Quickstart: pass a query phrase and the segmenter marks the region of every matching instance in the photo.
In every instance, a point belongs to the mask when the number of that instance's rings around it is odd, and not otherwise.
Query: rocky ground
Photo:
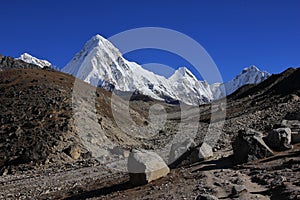
[[[73,199],[151,199],[195,199],[199,196],[211,195],[221,199],[299,199],[299,149],[297,146],[294,150],[282,153],[273,157],[255,162],[238,166],[233,166],[228,157],[232,152],[221,152],[213,159],[190,166],[172,170],[168,176],[143,186],[134,187],[129,184],[129,176],[125,173],[113,173],[104,166],[93,163],[80,163],[72,164],[61,167],[50,166],[46,169],[31,170],[18,174],[2,176],[0,186],[2,193],[0,197],[4,199],[8,198],[15,199],[33,198],[48,199],[66,198]]]
[[[6,57],[0,57],[2,61],[0,77],[0,199],[84,199],[88,198],[93,199],[300,199],[299,167],[300,161],[300,146],[296,143],[291,150],[274,152],[274,156],[238,165],[233,162],[231,145],[240,130],[251,128],[258,131],[267,132],[277,126],[284,119],[300,119],[299,70],[290,69],[279,75],[275,75],[257,86],[249,85],[242,88],[227,98],[226,119],[220,138],[212,138],[218,141],[214,147],[214,155],[211,159],[186,165],[173,169],[167,176],[143,186],[132,186],[126,171],[114,170],[111,166],[119,167],[123,164],[114,161],[126,159],[126,152],[133,148],[142,148],[164,152],[163,146],[167,146],[179,129],[184,136],[197,129],[194,136],[196,144],[202,143],[210,122],[212,107],[215,113],[213,121],[223,118],[224,109],[220,106],[216,109],[211,105],[200,106],[199,111],[193,107],[185,107],[185,113],[182,114],[182,107],[163,103],[138,94],[134,95],[129,103],[131,122],[124,111],[127,106],[126,93],[117,98],[117,104],[112,106],[111,94],[103,90],[94,88],[65,74],[51,70],[24,66],[21,61],[13,61]],[[160,123],[151,119],[150,109],[154,109],[153,105],[163,106],[167,114],[165,125],[160,127]],[[114,115],[117,113],[121,124],[126,124],[123,129],[119,127]],[[22,69],[8,69],[8,65],[20,65]],[[83,93],[74,97],[77,88]],[[191,120],[200,113],[200,120]],[[180,129],[180,121],[184,128]],[[90,127],[98,127],[91,131]]]

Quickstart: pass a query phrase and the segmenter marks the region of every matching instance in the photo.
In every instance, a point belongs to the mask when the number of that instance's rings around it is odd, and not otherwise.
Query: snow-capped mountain
[[[21,55],[18,59],[28,63],[34,64],[42,68],[45,67],[49,67],[53,65],[48,61],[46,60],[42,60],[35,57],[27,53],[25,53]]]
[[[188,104],[195,104],[204,103],[212,100],[212,95],[210,91],[209,86],[206,82],[197,80],[193,74],[186,68],[180,68],[168,79],[162,76],[157,75],[143,68],[136,63],[127,61],[116,47],[111,43],[100,35],[96,35],[84,45],[84,47],[62,70],[62,71],[73,75],[95,86],[99,86],[108,89],[116,89],[122,91],[133,91],[138,90],[142,93],[157,99],[163,100],[167,99],[180,100]]]
[[[199,81],[186,67],[182,67],[176,70],[172,76],[168,78],[155,74],[143,68],[135,62],[130,62],[125,59],[120,52],[111,42],[99,35],[96,35],[89,40],[84,46],[82,50],[76,54],[72,60],[62,69],[63,72],[71,74],[82,80],[95,86],[98,86],[110,90],[116,89],[122,91],[135,91],[137,90],[144,94],[160,100],[179,100],[187,104],[191,104],[196,105],[206,103],[216,99],[220,98],[233,92],[240,87],[246,84],[253,83],[258,83],[266,79],[270,74],[266,72],[261,72],[254,66],[244,69],[242,73],[232,80],[226,83],[217,83],[210,85],[205,81]],[[221,88],[225,87],[225,91]]]
[[[178,69],[174,72],[174,73],[168,80],[171,85],[173,90],[176,91],[176,99],[178,99],[186,103],[188,102],[193,103],[193,102],[200,103],[206,103],[212,100],[213,100],[213,95],[211,92],[209,84],[205,81],[199,81],[186,67],[182,67]]]
[[[233,79],[230,81],[222,84],[218,83],[211,85],[211,89],[213,94],[214,94],[214,99],[217,99],[225,96],[231,94],[239,88],[245,85],[250,84],[256,84],[261,82],[265,80],[269,77],[271,76],[271,74],[265,71],[260,71],[257,67],[253,66],[251,66],[247,68],[244,68],[242,72]],[[225,90],[221,91],[220,86],[224,85]]]

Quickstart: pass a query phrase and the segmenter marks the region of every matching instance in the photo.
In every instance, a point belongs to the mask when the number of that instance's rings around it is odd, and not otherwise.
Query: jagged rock
[[[266,138],[266,142],[268,145],[270,147],[275,150],[287,150],[292,148],[291,141],[291,137],[292,133],[290,128],[277,128],[279,129],[275,129],[268,133],[268,134]]]
[[[154,152],[143,150],[132,150],[129,155],[128,160],[127,166],[130,177],[130,182],[134,185],[141,185],[146,184],[154,180],[158,179],[167,175],[170,171],[169,167],[168,167],[164,161],[159,155]]]
[[[272,156],[273,154],[272,150],[266,145],[263,139],[263,134],[260,132],[250,129],[246,129],[248,130],[240,130],[237,137],[235,139],[232,144],[233,150],[234,156],[233,154],[234,162],[237,163],[243,163],[266,157]]]
[[[212,147],[208,144],[204,142],[199,149],[199,154],[198,152],[199,160],[201,161],[206,160],[212,157],[213,157],[213,152]]]
[[[170,164],[168,165],[172,168],[178,167],[181,166],[193,164],[193,163],[203,161],[213,157],[213,151],[211,146],[204,142],[200,147],[196,147],[196,145],[192,139],[188,139],[190,140],[187,140],[183,143],[172,146],[176,152],[176,150],[177,150],[179,157]],[[171,160],[172,162],[172,158],[176,158],[174,157],[174,151],[172,154],[172,147],[171,149],[170,156],[173,156],[169,158],[169,164]],[[178,147],[177,149],[174,147]],[[181,155],[178,153],[182,153]]]
[[[232,188],[232,194],[235,195],[239,195],[240,194],[248,191],[247,187],[244,185],[234,185]]]
[[[193,139],[189,138],[190,139],[186,139],[184,142],[172,144],[171,149],[169,155],[169,159],[168,163],[171,165],[176,165],[176,163],[179,163],[181,158],[185,156],[190,150],[196,146],[196,145]]]
[[[218,198],[212,195],[206,194],[200,194],[202,195],[197,196],[196,200],[218,200]]]
[[[77,145],[72,145],[68,148],[67,148],[65,152],[68,154],[66,155],[69,155],[72,159],[76,160],[80,157],[81,153],[81,150],[79,146]]]
[[[287,183],[287,178],[284,176],[280,176],[280,175],[274,178],[274,179],[271,183],[271,185],[272,187],[279,186],[283,185],[286,181]]]

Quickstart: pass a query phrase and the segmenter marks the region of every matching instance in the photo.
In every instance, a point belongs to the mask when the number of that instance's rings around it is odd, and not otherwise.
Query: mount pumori
[[[248,84],[259,83],[266,79],[271,75],[267,72],[261,71],[253,65],[245,69],[231,81],[224,83],[215,83],[210,85],[205,81],[200,81],[185,67],[181,67],[175,71],[173,75],[168,78],[163,77],[145,69],[137,63],[126,60],[121,53],[111,42],[99,35],[95,35],[84,46],[61,71],[72,75],[88,83],[108,90],[133,91],[137,90],[141,93],[156,99],[169,101],[172,100],[178,100],[191,105],[203,104],[225,96],[230,94],[242,86]],[[38,59],[27,54],[19,58],[26,62],[37,64],[40,66],[53,66],[47,61]]]

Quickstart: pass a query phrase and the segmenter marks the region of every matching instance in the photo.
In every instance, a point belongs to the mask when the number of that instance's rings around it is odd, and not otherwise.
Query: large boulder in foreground
[[[268,134],[265,140],[266,140],[267,145],[273,149],[278,151],[282,151],[290,149],[292,149],[293,146],[291,144],[292,137],[292,133],[290,128],[277,128],[279,129],[274,129],[268,133]]]
[[[130,176],[130,180],[131,184],[136,185],[143,185],[160,178],[166,176],[170,171],[169,167],[168,167],[164,161],[159,155],[154,152],[143,150],[132,150],[129,155],[128,160],[127,168]]]
[[[253,161],[254,160],[272,156],[273,154],[272,150],[266,145],[263,139],[263,137],[264,137],[262,133],[251,129],[246,129],[248,130],[240,130],[237,137],[235,139],[232,144],[233,150],[234,156],[233,154],[234,162],[237,164]]]

